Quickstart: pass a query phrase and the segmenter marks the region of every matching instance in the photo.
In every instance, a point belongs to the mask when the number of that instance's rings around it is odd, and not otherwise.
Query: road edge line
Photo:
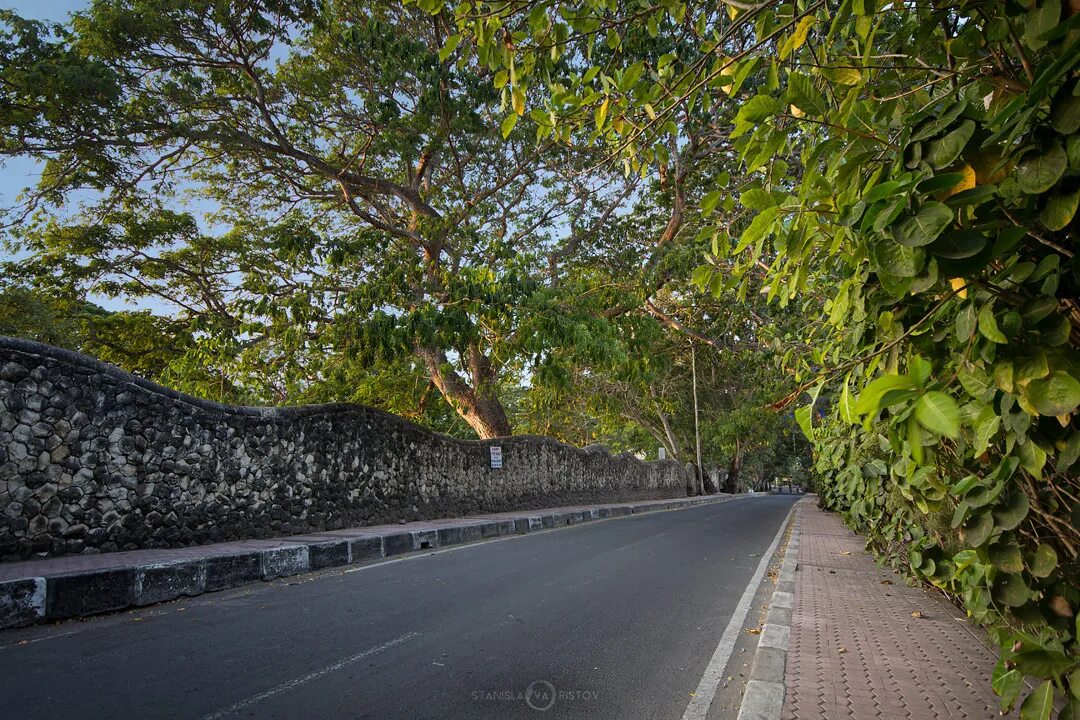
[[[683,715],[681,720],[705,720],[720,684],[725,669],[733,653],[741,629],[748,615],[755,596],[782,538],[795,517],[796,502],[788,513],[758,565],[735,609],[726,627],[694,693]]]

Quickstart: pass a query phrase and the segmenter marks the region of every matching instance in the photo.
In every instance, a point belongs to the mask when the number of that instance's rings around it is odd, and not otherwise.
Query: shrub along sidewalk
[[[982,629],[968,622],[960,611],[943,598],[922,588],[906,586],[901,576],[879,567],[863,548],[864,539],[847,529],[837,515],[825,512],[809,501],[799,504],[801,528],[790,644],[786,672],[786,699],[782,715],[785,720],[816,718],[896,719],[989,718],[998,716],[998,699],[991,690],[991,677],[997,658]]]

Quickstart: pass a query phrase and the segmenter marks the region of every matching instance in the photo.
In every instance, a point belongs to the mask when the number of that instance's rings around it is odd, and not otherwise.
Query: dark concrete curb
[[[786,696],[786,665],[790,639],[795,582],[800,535],[800,517],[797,504],[792,520],[792,529],[766,619],[759,636],[758,645],[749,677],[736,720],[779,720]]]
[[[257,547],[222,553],[207,545],[205,557],[185,557],[169,562],[132,562],[127,566],[47,573],[0,581],[0,629],[87,616],[153,604],[332,567],[350,565],[417,552],[618,517],[725,502],[736,496],[717,495],[711,496],[607,506],[564,512],[527,511],[497,518],[464,518],[439,528],[410,531],[391,531],[359,537],[342,530],[340,539],[333,539],[334,532],[287,538],[255,542]]]

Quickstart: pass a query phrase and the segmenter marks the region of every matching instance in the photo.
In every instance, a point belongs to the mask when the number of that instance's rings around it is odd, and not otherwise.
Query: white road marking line
[[[375,647],[371,648],[301,677],[287,681],[267,691],[252,696],[216,712],[204,716],[201,720],[216,720],[240,711],[262,701],[291,690],[327,675],[338,671],[351,664],[386,650],[420,636],[419,632],[411,632]]]
[[[775,551],[788,525],[794,510],[794,505],[780,526],[769,548],[765,551],[726,628],[683,715],[681,720],[705,720],[720,683],[725,668],[733,652],[741,629],[750,610],[755,595]]]

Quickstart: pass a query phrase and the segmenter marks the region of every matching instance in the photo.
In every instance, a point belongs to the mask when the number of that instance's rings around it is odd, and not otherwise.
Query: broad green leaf
[[[1048,680],[1040,684],[1022,703],[1020,715],[1021,720],[1051,720],[1053,709],[1054,691],[1052,683]],[[1051,3],[1057,0],[1046,0]]]
[[[1008,343],[1007,339],[998,327],[991,305],[988,304],[983,306],[978,315],[978,329],[983,336],[994,343],[1003,344]]]
[[[1039,214],[1039,220],[1046,228],[1056,231],[1066,228],[1075,216],[1080,200],[1080,188],[1070,193],[1062,192],[1054,193],[1047,197],[1045,205]]]
[[[1000,706],[1003,711],[1007,711],[1015,704],[1023,685],[1023,676],[1017,669],[1004,670],[1004,661],[1000,661],[998,665],[1003,669],[1000,675],[996,668],[992,680],[992,688],[1000,697]]]
[[[985,248],[989,241],[987,237],[981,233],[974,231],[963,231],[947,232],[930,245],[929,250],[935,256],[952,259],[962,259],[975,256]]]
[[[508,138],[517,123],[519,116],[515,113],[510,113],[503,121],[501,125],[501,130],[503,138]]]
[[[915,416],[923,427],[938,434],[955,437],[959,434],[959,409],[955,401],[951,397],[940,391],[930,391],[921,396],[915,405]]]
[[[957,315],[955,323],[956,325],[957,339],[963,342],[967,342],[973,335],[976,328],[976,315],[973,303],[967,303]]]
[[[1008,495],[1004,504],[994,507],[993,516],[995,526],[1002,530],[1011,530],[1017,527],[1027,515],[1030,505],[1027,497],[1021,490],[1016,490]]]
[[[1017,668],[1022,671],[1025,675],[1043,678],[1056,678],[1073,665],[1073,661],[1062,653],[1045,650],[1030,650],[1016,654],[1014,658]]]
[[[917,247],[931,244],[954,219],[954,211],[944,204],[936,201],[928,201],[918,208],[915,214],[903,217],[892,227],[892,234],[897,243],[910,247]]]
[[[725,191],[717,189],[707,193],[702,199],[699,204],[700,209],[705,216],[707,216],[713,212],[718,202],[723,196]]]
[[[1034,576],[1040,578],[1046,578],[1056,569],[1058,562],[1057,554],[1053,547],[1044,543],[1040,543],[1032,555],[1029,564],[1029,572]]]
[[[918,275],[923,269],[925,265],[925,252],[922,248],[905,246],[886,238],[876,243],[873,249],[874,259],[877,265],[878,269],[898,278],[909,278]]]
[[[446,40],[439,52],[439,58],[440,62],[445,62],[458,46],[462,38],[461,34],[451,34]]]
[[[1059,143],[1053,142],[1040,152],[1030,152],[1023,157],[1016,167],[1016,180],[1021,190],[1029,194],[1042,194],[1048,190],[1054,185],[1064,172],[1068,163],[1068,159],[1064,150]]]
[[[966,543],[973,547],[978,547],[984,544],[989,538],[994,529],[994,519],[991,513],[983,511],[972,516],[964,527],[963,536]]]
[[[1052,373],[1047,378],[1030,382],[1027,388],[1026,397],[1031,404],[1041,415],[1054,416],[1070,414],[1080,405],[1080,382],[1066,371],[1059,370]]]
[[[751,210],[765,210],[777,204],[770,192],[759,188],[753,188],[745,191],[741,194],[740,199],[741,204]]]
[[[824,113],[826,109],[825,100],[814,84],[813,78],[803,73],[793,71],[788,79],[787,99],[790,104],[807,113],[817,115]]]
[[[1008,573],[1020,573],[1023,569],[1023,562],[1019,546],[1015,542],[1003,543],[999,542],[990,546],[988,550],[988,557],[990,561],[998,570]]]
[[[915,385],[910,378],[905,375],[885,375],[874,379],[862,390],[855,404],[855,413],[859,416],[876,413],[880,406],[882,398],[887,392],[895,390],[914,390]]]
[[[1007,607],[1018,607],[1026,603],[1030,598],[1030,590],[1023,578],[1022,574],[1004,574],[999,574],[993,585],[992,592],[993,599],[998,603]]]
[[[1042,37],[1058,25],[1061,13],[1061,0],[1042,0],[1041,6],[1032,8],[1028,13],[1024,26],[1024,35],[1027,45],[1033,50],[1039,50],[1045,46],[1047,41]]]
[[[795,411],[795,417],[796,421],[803,432],[807,439],[813,442],[814,438],[812,420],[813,405],[800,406]]]
[[[931,142],[926,157],[928,163],[935,169],[940,169],[951,165],[964,149],[975,130],[975,123],[971,120],[965,120],[959,126],[940,138]]]

